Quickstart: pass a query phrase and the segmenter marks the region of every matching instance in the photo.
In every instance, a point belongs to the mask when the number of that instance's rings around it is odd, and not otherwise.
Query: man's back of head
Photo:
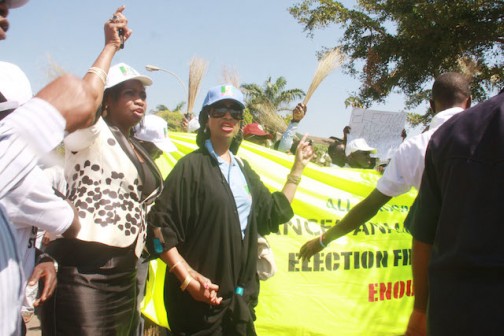
[[[345,165],[346,161],[345,149],[345,145],[341,142],[334,141],[331,145],[328,146],[328,154],[331,158],[332,164],[342,167]]]
[[[448,108],[457,107],[468,108],[470,105],[470,97],[471,95],[469,81],[465,75],[455,72],[446,72],[437,77],[432,87],[432,93],[431,106],[435,113],[437,113]]]

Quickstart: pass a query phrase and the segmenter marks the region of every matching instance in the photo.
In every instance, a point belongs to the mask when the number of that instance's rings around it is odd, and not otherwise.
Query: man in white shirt
[[[73,209],[69,203],[56,195],[40,167],[36,166],[11,189],[0,201],[7,216],[15,229],[16,242],[23,267],[25,277],[29,277],[29,286],[36,286],[39,280],[43,281],[44,285],[41,291],[40,299],[37,299],[32,303],[25,298],[23,306],[28,307],[32,304],[36,306],[52,294],[56,283],[56,269],[52,259],[48,256],[41,256],[36,264],[36,254],[35,241],[38,228],[56,235],[67,235],[66,231],[75,232],[78,228],[71,228],[72,224],[78,227],[79,223]],[[23,104],[32,97],[31,87],[27,77],[16,65],[0,61],[0,93],[4,102],[0,102],[0,119],[14,107]]]
[[[434,113],[437,113],[430,123],[429,130],[405,141],[401,144],[373,191],[363,200],[352,208],[340,222],[318,237],[305,243],[300,249],[299,258],[306,260],[323,249],[332,241],[356,229],[376,215],[377,211],[393,197],[406,193],[412,187],[419,188],[424,167],[425,152],[430,138],[437,128],[454,115],[469,107],[471,103],[469,81],[460,73],[448,72],[437,77],[432,88],[432,97],[430,101],[430,105]]]
[[[95,112],[100,104],[106,79],[98,74],[107,73],[112,59],[122,43],[131,35],[131,31],[127,26],[127,21],[122,14],[124,7],[120,7],[114,14],[114,19],[105,24],[106,45],[94,63],[91,71],[87,73],[83,80],[71,75],[65,75],[56,79],[45,87],[33,98],[18,108],[20,102],[15,102],[11,107],[3,95],[0,96],[4,111],[3,118],[0,122],[0,200],[2,200],[21,184],[30,183],[28,177],[37,166],[38,157],[50,151],[62,141],[65,132],[88,126],[95,119]],[[20,313],[23,276],[20,267],[20,257],[14,245],[14,236],[4,207],[0,205],[0,291],[0,335],[18,335],[20,331]],[[0,40],[5,39],[9,24],[7,18],[9,10],[24,5],[28,0],[0,0]],[[73,225],[64,232],[69,237],[75,236],[81,227],[76,217]],[[124,31],[123,37],[119,36],[119,28]],[[40,180],[30,181],[40,186]],[[33,188],[32,192],[36,192],[38,188]]]

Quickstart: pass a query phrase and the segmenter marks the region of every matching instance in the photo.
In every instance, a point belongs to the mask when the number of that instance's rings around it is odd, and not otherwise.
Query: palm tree
[[[287,82],[284,77],[278,77],[274,83],[270,76],[262,86],[255,84],[242,84],[241,87],[245,94],[247,107],[250,111],[256,120],[263,124],[267,128],[273,131],[283,132],[286,126],[284,120],[278,113],[292,110],[289,104],[294,101],[302,98],[306,95],[302,89],[295,89],[285,90]]]

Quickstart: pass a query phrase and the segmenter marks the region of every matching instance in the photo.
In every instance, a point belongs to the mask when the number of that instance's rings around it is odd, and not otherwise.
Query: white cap
[[[7,102],[0,103],[0,112],[6,110],[14,109],[23,104],[33,97],[31,86],[27,77],[23,71],[17,66],[11,63],[0,61],[0,91],[7,101]]]
[[[192,118],[188,123],[187,128],[187,132],[191,133],[194,132],[200,128],[200,124],[197,118]]]
[[[168,123],[162,118],[158,116],[150,114],[152,115],[146,115],[140,123],[135,126],[134,131],[134,137],[139,140],[152,142],[154,144],[161,150],[166,153],[177,151],[176,147],[171,141],[168,136]]]
[[[124,63],[120,63],[110,67],[107,78],[107,82],[105,88],[106,89],[110,88],[114,86],[128,80],[135,79],[139,80],[144,86],[149,86],[153,84],[152,79],[139,73],[135,69],[128,65]]]
[[[346,157],[347,156],[348,156],[352,153],[358,151],[364,151],[374,153],[376,153],[376,148],[370,147],[367,143],[364,138],[357,138],[347,143],[345,150]]]
[[[28,2],[28,0],[7,0],[6,3],[8,8],[10,9],[17,8],[22,6]]]

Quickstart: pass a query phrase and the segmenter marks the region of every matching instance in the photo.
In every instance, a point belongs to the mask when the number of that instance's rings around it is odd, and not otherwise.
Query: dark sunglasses
[[[221,107],[213,107],[215,108],[211,108],[209,112],[209,116],[213,118],[222,118],[227,114],[225,113],[229,112],[232,118],[236,120],[243,120],[243,110],[235,108]]]

